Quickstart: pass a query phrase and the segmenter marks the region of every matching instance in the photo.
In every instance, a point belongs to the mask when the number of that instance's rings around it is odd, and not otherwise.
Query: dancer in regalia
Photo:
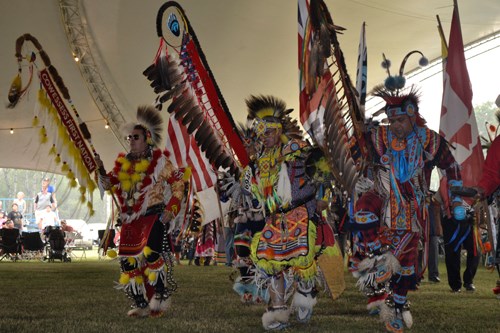
[[[248,109],[248,120],[253,122],[253,128],[262,147],[255,158],[243,172],[243,185],[253,195],[253,209],[260,208],[265,220],[264,228],[253,235],[250,255],[256,267],[256,284],[267,286],[270,298],[267,309],[261,319],[265,330],[281,329],[288,326],[290,312],[295,310],[298,322],[307,323],[311,317],[313,308],[317,301],[315,282],[317,275],[317,256],[320,254],[315,246],[317,227],[321,219],[321,211],[326,207],[324,198],[318,196],[317,187],[306,170],[306,161],[312,148],[303,138],[296,121],[292,121],[289,115],[292,110],[286,108],[285,102],[273,96],[252,96],[246,101]],[[287,301],[293,295],[290,309]]]
[[[383,98],[386,103],[384,110],[388,118],[389,126],[380,125],[373,128],[366,136],[367,145],[371,153],[371,169],[373,176],[374,186],[357,200],[351,230],[355,230],[353,235],[354,251],[350,269],[358,279],[358,286],[368,295],[368,310],[380,310],[381,317],[389,332],[403,332],[403,322],[411,328],[412,322],[407,296],[408,290],[415,290],[422,273],[419,269],[418,260],[418,245],[420,240],[428,241],[428,213],[426,204],[432,169],[436,166],[445,172],[448,180],[448,186],[462,186],[459,166],[453,157],[445,139],[437,133],[429,129],[419,112],[419,98],[416,89],[403,90],[404,84],[396,88],[391,86],[397,79],[389,77],[385,86],[375,88],[374,95]],[[452,210],[456,219],[465,218],[465,211],[460,197],[451,196],[453,205]]]
[[[100,168],[99,185],[110,191],[117,199],[120,205],[120,217],[122,222],[119,249],[121,272],[119,285],[134,302],[128,316],[134,317],[161,316],[167,309],[171,301],[171,296],[177,286],[172,276],[173,262],[173,246],[170,233],[172,220],[179,212],[184,190],[183,174],[173,166],[168,157],[168,153],[157,148],[161,140],[161,131],[162,119],[155,108],[151,106],[139,107],[137,114],[137,123],[126,125],[127,139],[130,145],[130,152],[119,154],[112,171],[107,174],[104,170],[102,161],[97,157],[96,162]]]

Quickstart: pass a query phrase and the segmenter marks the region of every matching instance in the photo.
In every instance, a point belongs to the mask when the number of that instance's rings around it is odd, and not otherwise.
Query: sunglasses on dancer
[[[137,134],[133,134],[135,135],[128,135],[126,138],[127,141],[132,141],[132,140],[136,141],[140,139],[141,135]]]

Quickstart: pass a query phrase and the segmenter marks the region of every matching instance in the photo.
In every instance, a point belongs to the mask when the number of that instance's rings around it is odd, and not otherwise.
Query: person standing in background
[[[48,191],[50,179],[46,178],[42,180],[42,188],[40,192],[35,196],[33,207],[35,215],[35,220],[39,227],[43,224],[40,220],[45,213],[47,206],[50,206],[53,211],[57,207],[53,197],[52,193]]]
[[[25,196],[24,192],[21,192],[21,191],[17,193],[16,198],[13,202],[14,203],[18,205],[18,211],[24,216],[26,212],[27,207],[26,202],[24,198]]]
[[[429,223],[430,231],[429,238],[428,271],[428,280],[431,282],[438,283],[441,281],[439,275],[439,269],[438,265],[439,261],[439,240],[443,232],[441,222],[441,205],[439,201],[434,197],[436,194],[429,198],[430,200],[428,205],[429,215]]]
[[[47,185],[47,190],[50,194],[51,192],[53,203],[53,209],[58,219],[59,219],[58,208],[58,204],[56,196],[56,190],[54,186],[52,185],[51,184],[51,179],[47,177],[43,179],[45,180],[43,181],[48,182]]]

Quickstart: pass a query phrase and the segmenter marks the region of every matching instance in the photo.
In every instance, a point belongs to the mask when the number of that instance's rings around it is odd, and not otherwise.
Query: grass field
[[[221,265],[205,267],[182,265],[175,268],[174,274],[179,286],[173,300],[173,308],[164,318],[131,319],[125,315],[129,307],[129,302],[123,293],[112,288],[118,277],[118,262],[111,260],[98,260],[89,254],[86,260],[67,263],[48,263],[36,261],[24,262],[0,262],[0,332],[160,332],[262,332],[261,317],[264,310],[264,305],[244,306],[232,289],[232,284],[229,278],[232,269]],[[410,294],[415,325],[407,332],[500,332],[500,303],[491,292],[497,278],[496,272],[490,273],[480,266],[475,281],[477,292],[452,294],[447,286],[445,268],[443,263],[440,267],[442,282],[437,284],[423,282],[419,291]],[[292,317],[292,327],[285,332],[383,332],[377,317],[369,317],[365,308],[365,299],[355,287],[355,280],[346,272],[347,289],[339,299],[334,301],[322,293],[312,319],[308,325],[297,324]]]

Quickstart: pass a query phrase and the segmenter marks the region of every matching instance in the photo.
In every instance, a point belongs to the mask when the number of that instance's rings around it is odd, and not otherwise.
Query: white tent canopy
[[[31,128],[37,89],[36,84],[14,110],[6,108],[8,88],[17,70],[14,45],[17,38],[25,33],[30,33],[39,40],[66,83],[75,106],[91,132],[94,144],[109,170],[116,154],[125,149],[118,139],[122,135],[104,127],[108,115],[99,109],[72,55],[62,17],[62,9],[77,8],[75,15],[85,26],[85,36],[92,53],[79,55],[92,58],[99,70],[99,74],[121,118],[127,122],[133,120],[137,105],[153,103],[154,94],[142,72],[153,60],[160,42],[156,34],[156,13],[164,1],[105,0],[60,0],[18,0],[14,1],[2,1],[0,15],[0,45],[0,99],[4,102],[0,108],[0,167],[34,169],[58,172],[55,164],[47,152],[49,147],[40,147],[38,129]],[[246,115],[244,100],[249,94],[274,94],[286,100],[290,106],[298,110],[297,39],[297,3],[290,0],[184,0],[179,0],[195,31],[227,104],[236,121],[243,121]],[[447,36],[452,14],[452,0],[423,0],[419,1],[393,0],[325,0],[335,23],[347,29],[339,38],[351,77],[355,75],[358,44],[361,24],[366,21],[369,61],[368,88],[383,81],[385,73],[380,66],[382,51],[398,66],[407,51],[419,49],[431,60],[440,57],[441,47],[436,25],[436,14],[440,16]],[[468,44],[500,31],[500,4],[497,0],[459,1],[464,43]],[[407,63],[407,71],[418,65],[416,61]]]

